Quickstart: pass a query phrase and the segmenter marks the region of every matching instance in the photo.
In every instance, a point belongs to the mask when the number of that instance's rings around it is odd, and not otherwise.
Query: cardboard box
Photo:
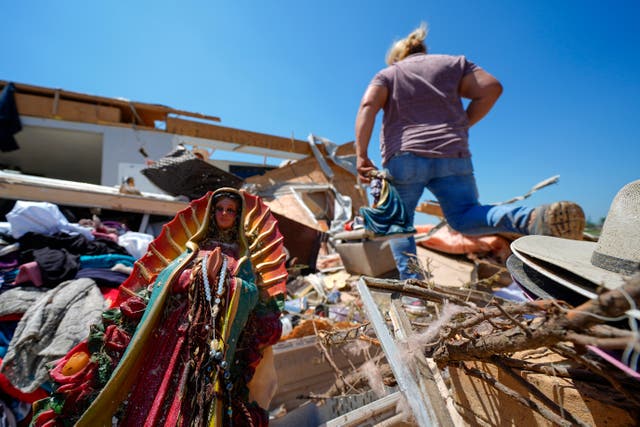
[[[377,277],[396,269],[395,262],[387,240],[373,241],[363,240],[365,241],[336,243],[335,247],[341,258],[346,271],[352,274],[356,274]]]

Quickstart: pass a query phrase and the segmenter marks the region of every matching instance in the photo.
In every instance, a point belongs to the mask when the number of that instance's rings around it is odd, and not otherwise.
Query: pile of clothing
[[[8,221],[0,223],[0,401],[9,426],[30,416],[31,403],[48,395],[48,364],[60,358],[87,336],[90,325],[98,321],[103,310],[117,294],[117,289],[128,276],[136,260],[145,252],[153,236],[129,231],[123,224],[109,223],[104,225],[97,217],[75,224],[69,223],[56,204],[19,201],[6,216]]]

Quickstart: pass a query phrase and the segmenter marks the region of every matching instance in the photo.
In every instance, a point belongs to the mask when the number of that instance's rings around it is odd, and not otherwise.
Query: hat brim
[[[596,247],[596,242],[579,241],[547,236],[531,235],[519,238],[511,243],[511,248],[514,253],[520,254],[519,258],[529,265],[534,264],[533,268],[550,278],[549,272],[555,276],[560,276],[560,280],[554,277],[551,278],[566,286],[567,278],[570,284],[577,281],[566,277],[558,268],[577,276],[591,283],[594,289],[600,285],[608,289],[616,289],[625,283],[624,278],[621,274],[602,269],[591,264],[591,257]],[[529,262],[522,258],[522,254],[527,255]]]
[[[543,261],[538,260],[515,249],[512,249],[513,254],[519,258],[522,262],[532,269],[550,279],[558,284],[587,298],[592,299],[598,296],[595,291],[597,290],[597,286],[581,277]]]
[[[573,306],[581,305],[588,298],[583,295],[575,292],[542,274],[523,262],[517,255],[513,254],[507,259],[506,266],[514,281],[518,285],[532,298],[551,299],[563,300]]]
[[[581,277],[547,262],[541,261],[520,252],[512,247],[513,254],[527,266],[550,279],[560,285],[589,299],[594,299],[598,297],[596,286],[591,282]],[[626,314],[640,321],[640,309],[632,309],[625,312]],[[575,306],[579,304],[578,300],[564,300]],[[558,299],[565,299],[566,297],[554,297]],[[518,283],[522,285],[519,281],[515,278]],[[554,295],[552,292],[547,292],[550,294]]]

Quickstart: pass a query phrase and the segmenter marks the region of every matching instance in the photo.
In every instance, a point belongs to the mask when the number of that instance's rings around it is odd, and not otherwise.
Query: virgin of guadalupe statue
[[[87,339],[71,350],[50,372],[55,386],[50,397],[35,404],[33,424],[37,426],[78,425],[160,426],[262,426],[268,424],[267,408],[275,389],[275,372],[271,347],[281,335],[280,311],[286,288],[285,252],[275,219],[259,197],[230,188],[222,188],[194,201],[163,227],[162,233],[150,245],[147,254],[137,261],[129,278],[121,285],[119,296],[103,314],[102,324],[93,326]]]

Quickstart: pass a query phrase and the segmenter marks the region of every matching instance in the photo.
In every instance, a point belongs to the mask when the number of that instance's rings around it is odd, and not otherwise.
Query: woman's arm
[[[368,147],[375,122],[375,118],[380,109],[384,106],[388,95],[388,89],[384,86],[369,85],[361,101],[360,107],[357,115],[355,128],[356,142],[357,168],[360,180],[365,183],[369,181],[368,172],[376,169],[374,165],[368,157]]]
[[[494,76],[481,69],[475,71],[464,76],[461,82],[460,89],[460,95],[471,100],[466,110],[470,127],[482,119],[491,109],[502,93],[503,88],[500,82]]]

